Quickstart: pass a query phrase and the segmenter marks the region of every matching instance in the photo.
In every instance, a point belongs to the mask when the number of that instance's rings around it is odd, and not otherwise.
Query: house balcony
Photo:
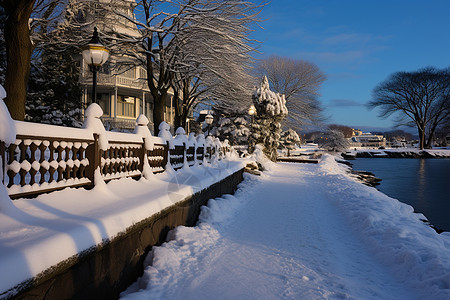
[[[102,73],[97,73],[97,85],[107,87],[122,87],[132,89],[145,91],[149,91],[147,83],[145,79],[135,79],[123,76],[106,74]],[[85,76],[81,77],[81,84],[88,86],[92,85],[93,76],[91,72],[85,72]]]

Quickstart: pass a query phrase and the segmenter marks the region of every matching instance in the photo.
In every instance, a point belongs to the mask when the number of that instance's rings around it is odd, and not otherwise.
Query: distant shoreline
[[[405,149],[361,149],[349,151],[342,153],[343,158],[347,159],[362,158],[450,158],[450,149],[428,149],[422,150],[411,148],[407,148]]]

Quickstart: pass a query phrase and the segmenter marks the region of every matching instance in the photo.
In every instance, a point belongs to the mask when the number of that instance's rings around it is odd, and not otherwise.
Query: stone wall
[[[194,226],[198,218],[201,206],[206,204],[209,199],[233,193],[243,178],[243,170],[240,170],[219,182],[164,210],[136,224],[112,240],[106,241],[101,245],[90,249],[57,265],[40,276],[17,287],[21,291],[14,299],[117,299],[121,293],[143,273],[143,261],[153,245],[161,245],[165,240],[168,231],[180,225]]]

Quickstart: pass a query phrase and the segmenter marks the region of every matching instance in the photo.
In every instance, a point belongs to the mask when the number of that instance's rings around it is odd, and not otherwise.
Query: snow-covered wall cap
[[[137,118],[136,123],[137,125],[134,130],[133,133],[143,138],[144,140],[144,146],[146,150],[152,151],[154,148],[154,139],[148,127],[147,126],[149,122],[147,117],[146,117],[142,114]]]
[[[169,143],[169,148],[171,149],[175,149],[174,140],[170,132],[170,125],[163,121],[163,122],[160,123],[159,128],[159,132],[158,136],[164,140],[164,142]]]
[[[149,124],[149,120],[148,119],[145,115],[141,114],[140,114],[136,121],[136,124],[139,126],[147,126]]]
[[[197,141],[195,135],[196,134],[192,132],[189,134],[188,141],[188,145],[191,146],[197,146]]]
[[[205,137],[203,133],[202,133],[198,135],[196,141],[197,139],[197,145],[198,147],[205,146],[206,140],[205,142]]]
[[[222,144],[219,138],[217,136],[214,140],[214,144],[215,146],[220,148],[221,146],[222,148]]]
[[[99,118],[103,115],[103,111],[101,107],[96,103],[93,103],[89,105],[85,112],[85,117],[88,118]]]
[[[175,138],[176,144],[182,145],[183,143],[186,144],[187,147],[188,143],[188,137],[186,136],[184,128],[180,127],[176,130],[176,134]]]
[[[103,111],[99,105],[95,103],[91,103],[86,110],[85,115],[84,125],[83,127],[91,131],[95,134],[99,134],[99,145],[101,150],[106,151],[109,146],[108,139],[106,135],[106,131],[100,118],[103,114]]]
[[[6,96],[6,92],[2,85],[0,85],[0,140],[6,143],[6,145],[12,144],[15,142],[16,138],[16,128],[14,122],[11,117],[7,107],[6,106],[3,100]]]
[[[178,127],[175,133],[177,135],[186,135],[185,129],[182,127]]]
[[[209,147],[207,146],[212,146],[213,148],[214,144],[214,137],[210,136],[207,136],[205,142],[206,146]]]

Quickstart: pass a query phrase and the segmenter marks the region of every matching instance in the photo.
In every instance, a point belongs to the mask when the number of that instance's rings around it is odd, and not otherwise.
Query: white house
[[[154,103],[147,84],[147,76],[146,69],[140,66],[132,67],[129,64],[125,65],[124,61],[130,61],[131,57],[125,57],[111,56],[107,62],[103,65],[97,77],[97,101],[102,108],[104,113],[102,119],[106,127],[124,130],[135,129],[135,120],[140,114],[144,114],[150,121],[150,126],[153,122],[153,111]],[[102,24],[102,22],[94,22],[85,30],[91,30],[93,33],[93,27],[97,26],[100,32],[111,34],[124,33],[131,35],[139,35],[136,25],[122,17],[115,16],[107,16],[115,21],[108,20],[107,24]],[[82,99],[83,107],[92,102],[92,71],[91,73],[87,64],[80,55],[81,63],[81,76],[80,80],[83,92]],[[169,91],[169,95],[166,100],[165,115],[165,121],[172,125],[174,120],[173,91]],[[133,17],[133,8],[136,4],[135,1],[127,0],[120,2],[123,4],[119,9],[131,17]],[[109,3],[111,0],[99,0],[100,2]]]

